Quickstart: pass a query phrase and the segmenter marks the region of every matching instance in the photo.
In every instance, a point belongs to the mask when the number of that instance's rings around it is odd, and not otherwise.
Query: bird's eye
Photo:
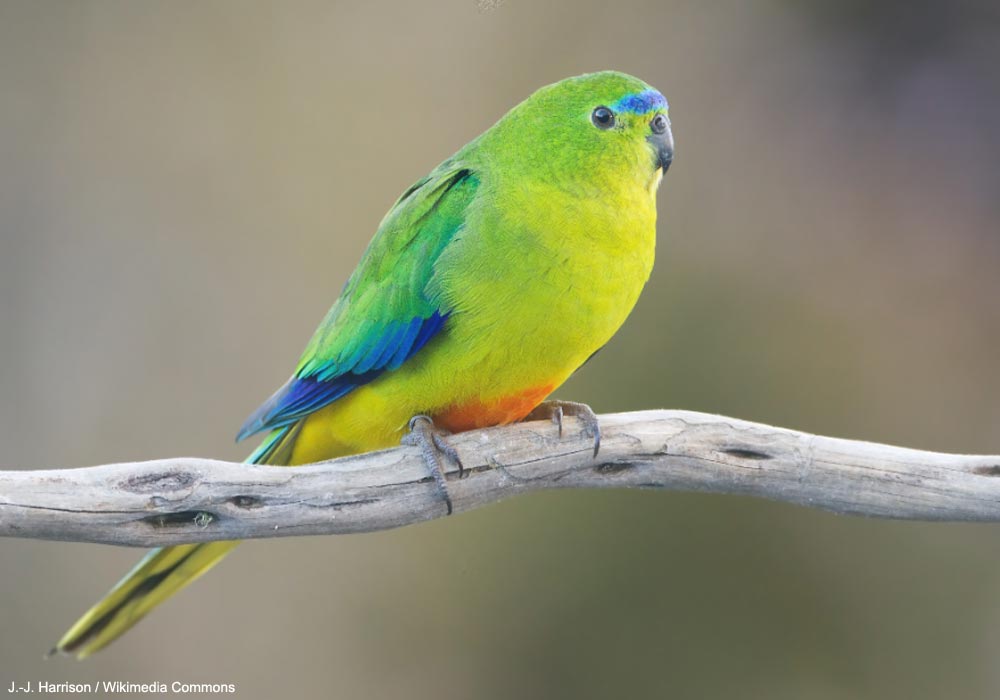
[[[668,125],[668,119],[662,114],[658,114],[651,120],[650,125],[651,131],[655,134],[659,135],[666,132]]]
[[[593,110],[591,117],[593,124],[598,128],[604,130],[609,129],[615,125],[615,115],[610,109],[604,106],[599,106]]]

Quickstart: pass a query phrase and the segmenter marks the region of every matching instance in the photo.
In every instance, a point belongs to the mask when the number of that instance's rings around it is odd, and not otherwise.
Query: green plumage
[[[450,311],[431,284],[435,262],[444,248],[461,229],[465,210],[474,199],[479,179],[467,170],[445,163],[406,192],[388,213],[340,297],[331,309],[308,345],[296,370],[296,375],[328,378],[357,367],[367,352],[386,338],[397,333],[394,329],[407,325],[415,318],[429,318],[435,313],[445,315]]]

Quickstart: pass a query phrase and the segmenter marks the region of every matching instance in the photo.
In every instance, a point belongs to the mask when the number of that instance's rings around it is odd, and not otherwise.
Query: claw
[[[422,456],[442,494],[446,504],[448,516],[453,513],[453,504],[447,486],[445,478],[445,470],[440,458],[442,454],[457,465],[459,469],[459,479],[464,475],[464,467],[455,448],[446,441],[444,432],[436,428],[431,418],[425,415],[416,415],[409,420],[408,427],[409,431],[402,439],[402,444],[416,446],[420,448]]]
[[[558,404],[553,407],[551,420],[557,425],[558,431],[558,437],[561,439],[563,435],[563,418],[564,414],[563,407]]]
[[[600,425],[596,414],[588,405],[576,402],[554,400],[544,402],[534,409],[525,419],[526,420],[549,417],[558,428],[558,435],[562,439],[563,429],[563,416],[568,415],[576,417],[583,425],[583,433],[594,440],[593,456],[595,459],[600,449],[601,437]]]

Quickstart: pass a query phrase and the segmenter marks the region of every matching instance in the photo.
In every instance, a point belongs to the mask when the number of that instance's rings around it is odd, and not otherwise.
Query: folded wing
[[[292,378],[249,417],[238,433],[237,441],[261,431],[288,426],[387,372],[396,370],[445,329],[450,310],[430,289],[435,263],[443,250],[464,226],[468,207],[473,202],[479,180],[473,171],[447,162],[405,192],[387,215],[341,294],[310,341]]]

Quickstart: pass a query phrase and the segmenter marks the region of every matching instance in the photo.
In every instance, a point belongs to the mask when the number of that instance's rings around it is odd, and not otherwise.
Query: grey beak
[[[647,141],[655,148],[657,160],[656,166],[666,172],[669,168],[673,160],[674,148],[672,133],[668,126],[666,131],[662,134],[651,134],[647,137]]]

